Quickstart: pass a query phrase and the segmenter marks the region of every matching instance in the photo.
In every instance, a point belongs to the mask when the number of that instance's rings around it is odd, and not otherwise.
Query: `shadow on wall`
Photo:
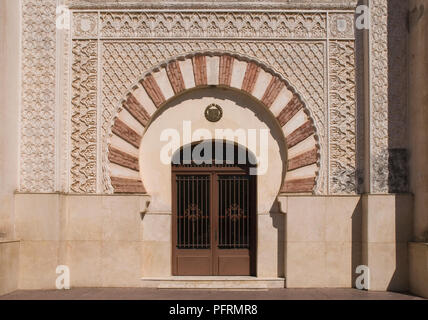
[[[285,243],[285,234],[286,230],[285,225],[285,215],[281,213],[277,210],[276,212],[270,212],[270,216],[272,219],[272,223],[273,227],[277,230],[277,268],[278,272],[277,277],[285,277],[285,258],[286,254],[285,252],[286,248]]]
[[[396,211],[395,218],[395,233],[396,237],[395,256],[395,270],[387,289],[388,291],[405,292],[409,291],[409,271],[408,248],[408,242],[411,241],[413,230],[412,228],[413,224],[412,216],[408,214],[413,212],[413,208],[410,207],[413,205],[413,198],[410,196],[397,196],[395,200],[395,207]]]
[[[388,88],[388,175],[387,179],[388,183],[388,191],[391,193],[404,193],[409,191],[408,172],[408,128],[407,124],[408,114],[408,30],[408,1],[396,0],[388,0]]]
[[[362,198],[360,198],[356,207],[355,208],[353,213],[351,217],[352,221],[352,229],[351,258],[351,274],[352,280],[351,278],[352,287],[355,288],[356,284],[357,277],[359,276],[356,272],[357,267],[361,265],[363,260],[362,255],[362,212],[363,208],[362,203]]]
[[[367,172],[369,164],[367,160],[369,156],[374,157],[370,160],[374,163],[386,163],[388,168],[380,167],[373,173],[377,178],[377,183],[382,190],[386,190],[390,193],[405,193],[409,191],[408,144],[408,127],[407,123],[408,115],[408,32],[407,28],[408,22],[408,1],[398,0],[388,0],[388,42],[387,47],[388,71],[388,95],[387,99],[388,109],[386,114],[380,114],[380,119],[387,117],[388,121],[385,125],[388,135],[387,150],[374,155],[367,154],[368,148],[365,142],[369,139],[367,126],[368,120],[369,90],[376,90],[368,87],[370,71],[363,57],[368,53],[364,43],[368,40],[368,34],[361,30],[356,31],[356,69],[357,103],[357,171],[358,193],[368,192]],[[364,4],[366,0],[359,0],[359,5]],[[383,121],[376,123],[382,125]],[[382,98],[380,95],[374,98]],[[421,14],[417,11],[416,15]]]

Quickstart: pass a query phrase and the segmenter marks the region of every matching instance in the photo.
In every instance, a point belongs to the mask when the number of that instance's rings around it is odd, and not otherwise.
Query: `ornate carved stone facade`
[[[370,117],[370,191],[374,193],[388,193],[388,162],[389,158],[388,143],[388,42],[388,37],[387,18],[388,6],[387,1],[381,0],[371,0],[370,9],[371,22],[370,37]]]
[[[100,38],[167,38],[171,39],[184,38],[208,38],[215,39],[234,38],[289,39],[301,39],[305,38],[312,39],[326,38],[326,15],[318,13],[252,12],[183,12],[156,13],[152,12],[139,12],[129,13],[117,12],[100,13]]]
[[[71,191],[78,193],[96,193],[97,143],[97,72],[98,68],[97,59],[97,41],[84,40],[84,41],[73,41],[72,86],[72,112],[71,119],[72,123],[71,136],[72,143],[71,150],[72,161],[70,170],[71,174]]]
[[[356,135],[349,132],[356,133],[356,100],[349,97],[355,97],[355,86],[354,45],[354,41],[332,41],[330,44],[330,147],[330,168],[331,180],[330,190],[333,194],[342,193],[347,193],[356,190]]]
[[[350,10],[321,10],[316,13],[304,10],[292,11],[236,10],[170,10],[166,12],[145,10],[120,11],[96,10],[76,10],[72,12],[71,41],[71,78],[69,86],[71,99],[69,144],[72,151],[69,161],[64,160],[62,167],[69,165],[69,183],[63,190],[80,193],[109,193],[113,192],[108,171],[108,140],[111,135],[111,128],[126,93],[151,68],[175,57],[196,52],[219,52],[234,53],[250,57],[274,69],[300,93],[315,122],[320,146],[320,170],[316,190],[316,194],[351,194],[356,192],[355,174],[356,166],[355,108],[354,13]],[[54,170],[50,174],[52,181],[49,188],[35,188],[34,191],[55,191],[55,157],[50,157]],[[23,182],[26,176],[25,165],[21,169]],[[62,147],[67,148],[67,140],[64,136]],[[55,139],[51,139],[51,148],[55,149]],[[63,186],[68,180],[65,176],[61,178]],[[23,150],[21,163],[26,164]],[[337,77],[343,71],[347,77]],[[31,190],[22,184],[21,190]]]
[[[108,171],[108,150],[107,141],[111,133],[112,122],[119,109],[121,100],[133,84],[152,67],[172,58],[194,52],[205,52],[210,51],[236,53],[254,58],[281,73],[303,96],[315,119],[321,146],[321,168],[316,193],[324,194],[328,193],[328,159],[329,155],[328,122],[327,112],[328,108],[327,76],[328,72],[326,62],[328,37],[353,40],[354,36],[352,12],[331,13],[330,28],[326,27],[329,13],[293,12],[249,12],[187,12],[153,12],[147,11],[119,12],[73,12],[73,39],[97,39],[100,43],[101,85],[101,113],[100,122],[101,165],[98,169],[99,187],[102,192],[112,192]],[[355,193],[354,183],[345,190],[337,188],[342,193]],[[346,172],[355,171],[355,165],[351,165]],[[355,143],[355,138],[350,138],[349,143]],[[98,24],[93,21],[99,16]],[[348,150],[356,150],[351,145]],[[330,184],[334,183],[330,176]],[[344,161],[348,167],[349,161]]]
[[[108,41],[103,44],[103,75],[104,79],[102,91],[103,115],[103,151],[106,147],[113,116],[117,113],[120,102],[124,95],[134,83],[152,67],[171,58],[193,52],[219,51],[235,53],[253,57],[278,70],[298,91],[302,93],[316,121],[321,143],[324,147],[321,158],[326,159],[327,155],[325,147],[327,144],[326,140],[325,87],[325,72],[323,62],[325,58],[325,45],[321,42],[275,42],[265,41],[261,42],[236,40],[220,41],[204,40],[162,41],[119,41]],[[321,193],[326,192],[326,175],[320,172],[319,188]],[[322,160],[323,172],[327,171],[326,162]],[[103,168],[108,164],[104,161]],[[108,172],[104,169],[103,176]],[[144,55],[137,54],[144,51]]]
[[[56,130],[55,126],[56,120],[56,96],[55,92],[56,82],[56,0],[24,0],[22,4],[22,96],[21,123],[20,164],[20,179],[19,190],[27,192],[56,192]]]

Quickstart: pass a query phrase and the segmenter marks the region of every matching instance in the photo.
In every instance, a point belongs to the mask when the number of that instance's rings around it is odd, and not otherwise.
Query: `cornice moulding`
[[[275,2],[253,1],[237,2],[239,1],[229,2],[200,1],[194,2],[174,2],[170,1],[166,2],[156,2],[134,1],[130,2],[108,1],[102,1],[96,2],[81,0],[69,0],[68,5],[70,9],[81,10],[128,9],[162,9],[166,10],[205,9],[237,9],[241,10],[262,9],[315,10],[354,10],[357,4],[357,0],[327,1],[321,1],[315,2],[311,1]]]

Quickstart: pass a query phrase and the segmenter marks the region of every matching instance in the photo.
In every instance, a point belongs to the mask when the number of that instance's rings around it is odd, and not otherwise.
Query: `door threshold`
[[[190,281],[195,280],[193,281],[204,280],[220,281],[233,280],[268,280],[266,281],[273,280],[285,280],[285,278],[264,277],[248,276],[169,276],[165,277],[142,277],[141,280],[151,280],[155,281],[174,280],[186,280]]]
[[[156,288],[161,289],[234,289],[253,290],[262,289],[285,288],[285,278],[264,278],[248,276],[171,276],[169,277],[146,277],[142,278],[142,287]]]

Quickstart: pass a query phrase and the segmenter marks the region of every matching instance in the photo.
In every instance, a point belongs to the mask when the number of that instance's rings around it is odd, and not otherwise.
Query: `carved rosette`
[[[334,13],[329,15],[329,23],[330,21],[329,30],[329,37],[333,39],[354,39],[355,35],[354,20],[354,13]]]
[[[72,27],[73,31],[74,38],[81,38],[83,39],[90,38],[90,39],[98,37],[98,12],[86,12],[82,13],[74,14]]]

